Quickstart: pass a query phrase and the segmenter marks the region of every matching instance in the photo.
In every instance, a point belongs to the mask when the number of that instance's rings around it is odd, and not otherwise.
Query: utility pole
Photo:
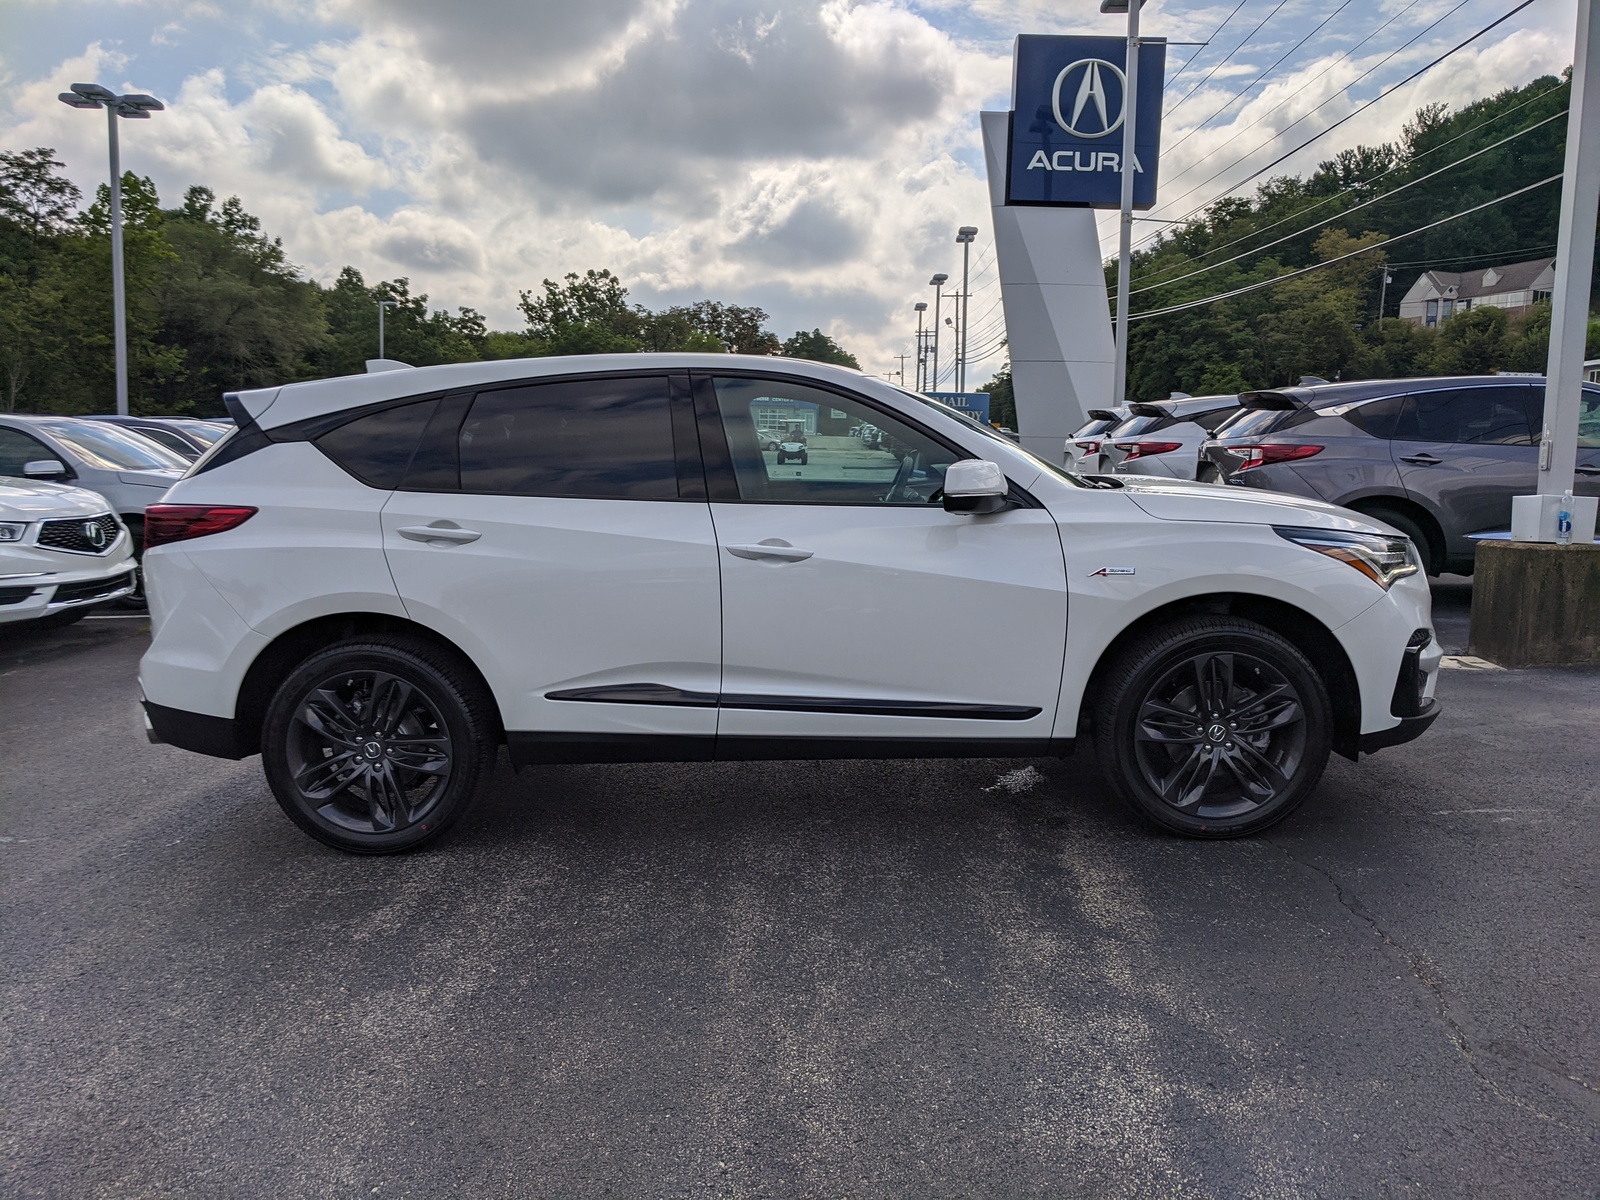
[[[926,302],[919,301],[913,306],[918,318],[917,339],[917,381],[916,390],[921,392],[926,390],[925,379],[927,358],[924,325],[924,317],[928,307]]]
[[[1386,261],[1383,265],[1383,273],[1380,288],[1380,306],[1378,316],[1378,329],[1381,338],[1382,327],[1386,305],[1386,287],[1393,280]]]
[[[378,301],[377,305],[378,309],[378,356],[380,360],[385,358],[385,308],[398,306],[397,301]]]
[[[930,386],[927,390],[934,391],[938,390],[939,376],[939,351],[940,317],[942,298],[942,286],[948,279],[947,273],[938,273],[931,278],[930,283],[936,290],[935,313],[932,331],[932,360]]]
[[[1102,0],[1101,13],[1127,11],[1127,41],[1123,109],[1124,116],[1122,145],[1120,215],[1113,402],[1118,404],[1126,402],[1133,195],[1135,179],[1135,146],[1138,88],[1139,34],[1139,15],[1144,0]]]
[[[960,336],[958,344],[956,391],[963,392],[965,388],[968,342],[968,327],[967,318],[970,300],[969,277],[970,247],[978,232],[977,227],[963,226],[958,229],[956,241],[962,245],[963,255],[962,296],[960,304]]]
[[[898,377],[902,387],[904,383],[904,365],[907,358],[911,356],[902,353],[895,356],[899,362]]]

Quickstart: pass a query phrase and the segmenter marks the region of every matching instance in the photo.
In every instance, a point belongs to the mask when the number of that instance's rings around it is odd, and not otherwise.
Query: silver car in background
[[[1225,420],[1240,410],[1240,400],[1235,394],[1197,397],[1183,396],[1161,401],[1131,404],[1129,418],[1103,435],[1102,456],[1116,475],[1135,475],[1194,480],[1199,476],[1200,448]]]

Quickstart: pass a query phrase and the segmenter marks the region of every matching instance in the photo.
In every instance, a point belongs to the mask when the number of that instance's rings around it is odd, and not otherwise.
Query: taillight
[[[1101,441],[1080,441],[1075,443],[1079,451],[1084,454],[1091,454],[1098,453],[1101,445]]]
[[[1134,443],[1116,443],[1117,448],[1126,452],[1125,462],[1138,458],[1162,454],[1178,450],[1182,447],[1182,443],[1158,442],[1136,442]]]
[[[257,512],[256,507],[215,505],[154,504],[145,509],[144,542],[146,548],[206,536],[235,528]]]
[[[1321,452],[1323,447],[1319,445],[1268,444],[1257,446],[1227,446],[1229,452],[1243,457],[1243,462],[1235,468],[1235,473],[1264,465],[1308,458]]]

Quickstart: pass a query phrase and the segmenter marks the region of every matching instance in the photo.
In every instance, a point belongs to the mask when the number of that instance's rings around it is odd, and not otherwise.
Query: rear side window
[[[1350,423],[1373,437],[1387,440],[1393,438],[1408,397],[1403,394],[1363,404],[1344,413],[1344,418]]]
[[[315,439],[317,447],[338,465],[368,486],[388,490],[398,488],[438,401],[434,398],[382,410],[350,421]]]
[[[1581,449],[1600,448],[1600,391],[1586,386],[1581,392],[1577,446]],[[1542,384],[1526,389],[1530,428],[1538,434],[1543,429],[1546,388]]]
[[[481,393],[474,400],[459,431],[460,484],[463,491],[490,494],[604,499],[669,500],[679,497],[666,376],[557,381]]]
[[[1527,388],[1512,386],[1485,386],[1412,393],[1393,434],[1397,440],[1465,444],[1528,446],[1534,444],[1524,399]]]

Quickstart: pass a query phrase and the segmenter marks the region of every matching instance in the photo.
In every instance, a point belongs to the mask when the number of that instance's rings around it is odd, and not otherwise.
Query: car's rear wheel
[[[349,852],[375,854],[414,849],[444,834],[466,811],[493,762],[495,728],[490,703],[481,686],[449,655],[417,641],[376,638],[358,643],[337,645],[313,654],[285,679],[269,704],[262,732],[263,760],[270,787],[287,816],[314,838]]]
[[[1096,752],[1107,780],[1139,816],[1161,828],[1187,836],[1213,838],[1244,836],[1269,827],[1297,808],[1316,785],[1326,765],[1332,742],[1332,711],[1325,685],[1306,656],[1278,634],[1253,622],[1201,616],[1153,629],[1127,648],[1107,674],[1094,716]]]

